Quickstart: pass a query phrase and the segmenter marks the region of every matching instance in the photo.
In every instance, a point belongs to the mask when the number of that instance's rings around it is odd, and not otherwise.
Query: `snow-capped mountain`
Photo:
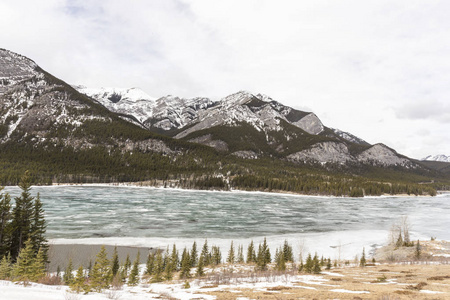
[[[226,152],[239,157],[253,159],[263,156],[275,157],[296,163],[314,162],[339,164],[354,163],[410,167],[414,165],[410,160],[384,145],[378,144],[372,146],[363,140],[349,133],[326,127],[314,113],[297,110],[284,105],[268,96],[241,91],[225,97],[218,101],[202,97],[188,99],[169,95],[156,99],[137,88],[124,89],[114,88],[105,88],[95,89],[78,86],[72,87],[42,70],[30,59],[6,50],[0,50],[0,142],[29,140],[34,143],[52,146],[59,145],[68,146],[78,149],[89,149],[98,145],[123,148],[123,152],[136,150],[174,153],[160,139],[133,142],[127,137],[140,130],[136,127],[124,126],[123,119],[139,125],[151,131],[164,134],[178,139],[211,146],[221,152]],[[117,127],[127,131],[117,132]],[[104,137],[98,138],[98,133]],[[143,136],[141,132],[136,136]]]
[[[449,162],[450,164],[450,156],[447,156],[443,154],[438,154],[440,155],[430,155],[422,159],[422,161],[432,161]]]
[[[88,88],[84,86],[72,86],[80,92],[96,100],[111,111],[122,114],[132,114],[138,121],[142,123],[151,117],[152,110],[155,106],[155,99],[147,94],[139,88],[97,88],[99,89],[92,88]]]
[[[96,100],[111,111],[122,114],[132,116],[147,128],[168,131],[181,128],[191,123],[198,116],[198,112],[206,109],[214,104],[210,99],[201,97],[189,99],[175,97],[170,95],[156,99],[150,96],[140,89],[136,88],[125,89],[123,88],[89,88],[82,86],[73,86],[80,92]]]
[[[90,149],[99,145],[103,147],[118,147],[124,151],[131,151],[138,149],[168,153],[172,151],[159,140],[148,140],[137,143],[119,133],[115,137],[113,132],[106,138],[99,138],[98,127],[109,128],[129,127],[128,123],[122,120],[120,115],[113,114],[107,109],[78,92],[67,84],[41,69],[34,61],[13,52],[0,48],[0,144],[11,143],[24,143],[28,145],[41,148],[57,147],[70,147],[74,149]],[[138,91],[129,91],[125,94],[134,99],[143,94]],[[108,92],[103,91],[102,95]],[[110,96],[114,95],[113,91]]]

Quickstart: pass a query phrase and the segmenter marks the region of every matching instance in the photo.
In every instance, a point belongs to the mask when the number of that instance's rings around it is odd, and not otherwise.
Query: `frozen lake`
[[[94,186],[46,186],[32,188],[32,195],[40,194],[48,220],[47,237],[54,243],[79,243],[151,246],[164,246],[175,242],[178,247],[190,246],[195,239],[200,246],[206,237],[209,242],[223,247],[222,251],[228,249],[230,241],[246,246],[251,239],[258,243],[266,236],[272,249],[287,239],[295,248],[302,248],[306,251],[318,251],[328,256],[336,256],[338,247],[343,257],[360,253],[363,247],[369,249],[386,243],[390,227],[403,216],[408,216],[411,224],[411,239],[428,239],[432,236],[441,239],[450,240],[450,195],[442,195],[435,197],[384,197],[362,198],[312,197],[262,193],[194,191],[132,187]],[[4,190],[16,197],[21,191],[16,187],[8,187]]]

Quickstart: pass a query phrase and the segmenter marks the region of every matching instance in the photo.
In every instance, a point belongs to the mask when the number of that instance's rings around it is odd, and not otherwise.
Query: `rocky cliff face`
[[[123,121],[104,107],[96,103],[91,99],[81,94],[65,83],[42,70],[36,63],[27,58],[7,50],[0,49],[0,143],[5,143],[10,141],[38,145],[45,147],[60,145],[77,149],[93,148],[97,145],[112,147],[116,142],[123,147],[130,151],[135,148],[139,150],[143,148],[165,153],[172,153],[160,142],[154,142],[136,144],[129,141],[125,138],[116,138],[112,135],[108,142],[90,134],[88,129],[96,130],[94,125],[88,128],[87,124],[103,124],[107,127],[118,127]]]

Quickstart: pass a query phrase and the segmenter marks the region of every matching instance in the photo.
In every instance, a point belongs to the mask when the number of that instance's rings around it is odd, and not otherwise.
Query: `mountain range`
[[[1,166],[8,171],[0,179],[4,183],[12,183],[21,171],[27,167],[36,169],[36,180],[48,183],[58,181],[125,181],[175,179],[186,184],[206,184],[214,178],[221,178],[220,186],[239,176],[267,177],[271,180],[280,179],[288,173],[295,177],[305,173],[312,174],[373,178],[382,171],[396,180],[403,180],[412,183],[431,179],[446,178],[445,174],[407,157],[382,144],[371,145],[362,139],[349,133],[328,127],[312,112],[301,111],[284,105],[266,95],[240,91],[216,101],[203,97],[189,98],[170,96],[154,98],[137,88],[122,89],[116,88],[102,88],[96,89],[70,85],[46,72],[30,59],[10,51],[0,48],[0,134]]]

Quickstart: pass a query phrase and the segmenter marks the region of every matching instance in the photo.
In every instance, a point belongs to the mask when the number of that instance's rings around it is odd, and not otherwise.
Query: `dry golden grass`
[[[450,265],[442,264],[438,265],[424,264],[418,265],[385,264],[381,265],[362,268],[358,267],[349,267],[332,269],[330,275],[322,274],[318,275],[327,281],[317,282],[301,282],[301,279],[292,286],[279,286],[268,288],[242,288],[232,286],[224,290],[207,293],[215,296],[219,299],[235,299],[239,297],[245,297],[251,299],[384,299],[388,300],[397,299],[450,299]],[[350,293],[350,291],[359,292],[367,293]],[[335,273],[342,274],[338,278]],[[338,292],[332,290],[343,290]]]

